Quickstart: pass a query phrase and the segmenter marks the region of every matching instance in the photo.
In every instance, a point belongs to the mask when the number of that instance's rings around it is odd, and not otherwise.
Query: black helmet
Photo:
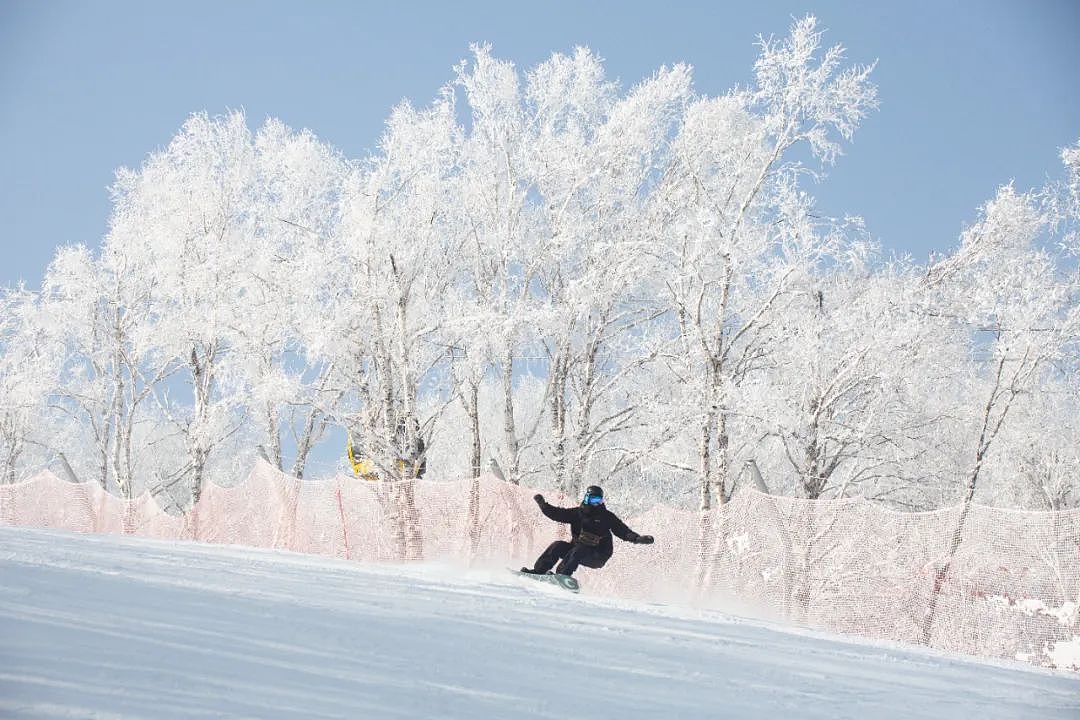
[[[595,506],[603,504],[604,500],[604,494],[601,487],[594,485],[588,487],[586,490],[581,504],[584,506]]]

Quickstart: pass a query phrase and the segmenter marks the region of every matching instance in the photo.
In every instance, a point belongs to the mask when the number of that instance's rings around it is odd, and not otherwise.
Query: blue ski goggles
[[[604,499],[602,496],[592,495],[586,495],[584,497],[582,503],[584,505],[596,506],[604,503]]]

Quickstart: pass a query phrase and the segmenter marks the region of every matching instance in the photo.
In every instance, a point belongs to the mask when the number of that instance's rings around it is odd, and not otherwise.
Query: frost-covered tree
[[[388,122],[378,156],[349,173],[342,192],[342,220],[335,236],[336,260],[341,270],[333,275],[341,286],[334,302],[336,349],[332,359],[341,383],[354,394],[355,410],[347,420],[354,435],[354,446],[387,477],[414,477],[426,462],[418,440],[429,441],[446,393],[439,387],[447,356],[441,331],[444,320],[443,302],[454,275],[460,233],[448,228],[449,193],[458,150],[452,96],[448,92],[429,108],[418,111],[407,104],[398,107]],[[434,396],[434,405],[425,402]]]
[[[52,390],[56,387],[64,355],[45,332],[38,313],[38,296],[21,288],[0,293],[0,483],[13,483],[36,470],[59,446],[49,434],[51,424],[42,421],[51,415],[48,405]]]
[[[121,171],[116,182],[112,231],[105,250],[126,258],[130,272],[149,281],[148,299],[152,312],[146,331],[156,365],[172,365],[177,371],[176,380],[167,386],[153,385],[153,396],[162,415],[183,447],[184,460],[165,482],[181,482],[190,490],[190,502],[197,502],[215,453],[226,463],[234,449],[225,445],[239,430],[237,386],[226,373],[226,362],[242,312],[240,301],[254,229],[253,207],[255,155],[251,134],[241,113],[232,113],[220,119],[194,114],[165,149],[150,156],[138,171]]]
[[[924,641],[928,639],[933,625],[939,589],[948,572],[962,537],[963,527],[992,454],[1020,407],[1053,376],[1070,379],[1076,376],[1080,343],[1080,275],[1067,238],[1076,209],[1071,204],[1057,205],[1052,188],[1020,194],[1010,185],[1000,189],[994,199],[985,205],[977,222],[963,234],[959,250],[930,268],[926,283],[937,292],[943,315],[968,328],[973,346],[984,359],[977,365],[977,380],[970,395],[975,401],[968,411],[977,439],[968,449],[968,465],[962,481],[963,508],[935,579],[933,599],[924,625]]]
[[[770,439],[760,445],[779,479],[794,477],[794,495],[810,499],[853,494],[889,499],[894,493],[906,493],[915,480],[907,475],[911,461],[926,461],[921,442],[937,424],[918,410],[906,388],[911,378],[926,370],[927,348],[941,341],[914,311],[912,290],[918,278],[902,264],[874,269],[871,256],[864,251],[851,254],[847,261],[809,280],[792,298],[774,329],[777,336],[772,355],[774,364],[761,394],[763,401],[762,436]]]
[[[732,496],[738,467],[754,459],[771,491],[813,498],[862,494],[902,508],[925,509],[961,500],[1062,507],[1075,503],[1076,454],[1070,452],[1077,393],[1077,258],[1080,253],[1080,145],[1063,151],[1066,180],[1029,193],[1003,188],[951,254],[924,267],[878,255],[860,226],[821,217],[805,183],[833,162],[877,100],[868,67],[846,65],[842,47],[826,47],[814,18],[797,20],[787,38],[762,40],[752,85],[713,98],[694,91],[689,67],[664,68],[627,89],[607,77],[600,57],[582,47],[522,71],[476,46],[429,107],[396,107],[375,152],[355,160],[273,119],[252,131],[242,113],[191,116],[167,147],[117,177],[110,228],[100,253],[68,247],[57,254],[41,293],[7,293],[3,305],[0,417],[5,479],[23,476],[34,462],[70,459],[71,473],[131,497],[146,486],[186,508],[206,481],[247,470],[258,447],[275,466],[303,476],[314,448],[329,430],[344,431],[380,480],[410,480],[429,464],[432,477],[477,477],[495,460],[509,481],[573,492],[588,482],[626,484],[642,502],[690,500],[706,511]],[[398,515],[404,549],[417,517],[409,499],[381,483],[375,489]],[[1048,423],[1061,428],[1052,443],[1039,435]]]
[[[1080,419],[1080,388],[1064,379],[1050,375],[1026,397],[1024,402],[1014,409],[1011,421],[1003,426],[999,443],[988,454],[987,463],[990,470],[988,485],[995,504],[1046,511],[1066,510],[1080,507]]]
[[[964,501],[974,499],[986,457],[1014,408],[1044,380],[1047,373],[1075,373],[1077,340],[1080,336],[1080,314],[1077,310],[1078,291],[1076,271],[1044,235],[1053,224],[1038,193],[1019,194],[1009,185],[984,207],[979,221],[964,233],[959,251],[930,268],[927,281],[940,291],[939,297],[946,319],[963,324],[968,330],[980,367],[979,388],[971,414],[978,438],[971,452],[971,461],[964,483]]]
[[[687,110],[673,143],[674,164],[653,193],[650,222],[652,237],[645,251],[657,255],[658,288],[677,327],[670,363],[690,391],[678,400],[691,413],[670,413],[678,424],[692,423],[697,433],[697,471],[701,508],[708,509],[716,499],[722,503],[731,492],[731,423],[735,392],[766,354],[762,343],[795,279],[810,273],[831,252],[826,236],[814,232],[809,223],[810,199],[797,189],[802,170],[792,153],[803,142],[822,163],[832,163],[840,152],[839,141],[850,139],[864,115],[876,106],[876,89],[869,81],[870,67],[843,68],[844,50],[840,45],[823,50],[815,18],[809,17],[794,23],[789,38],[761,40],[762,53],[755,66],[755,86],[717,98],[699,98]]]
[[[136,271],[129,259],[109,246],[109,240],[122,230],[112,227],[100,257],[95,259],[85,247],[62,248],[48,269],[36,310],[35,324],[53,359],[61,363],[61,370],[45,397],[58,414],[52,415],[50,449],[79,480],[96,480],[104,488],[131,498],[150,486],[146,479],[161,455],[152,451],[158,436],[148,398],[167,380],[175,368],[169,361],[154,357],[150,328],[155,309],[149,293],[154,279]]]
[[[278,121],[269,120],[253,138],[256,165],[252,201],[253,233],[248,242],[247,265],[238,276],[238,321],[232,331],[231,366],[249,422],[261,424],[261,445],[270,461],[284,471],[286,447],[293,450],[292,475],[302,478],[310,453],[325,432],[342,394],[332,383],[333,367],[321,341],[326,325],[322,308],[326,305],[327,275],[336,279],[337,273],[327,273],[328,238],[337,230],[340,210],[339,195],[348,166],[338,153],[306,131],[296,133]]]
[[[533,311],[530,284],[534,273],[531,243],[536,238],[533,204],[528,200],[532,183],[529,164],[530,128],[522,102],[520,82],[512,63],[495,59],[487,46],[473,47],[473,61],[456,66],[455,87],[460,87],[471,124],[461,131],[461,157],[453,212],[463,236],[460,251],[461,277],[453,291],[448,342],[454,355],[454,386],[468,418],[471,454],[470,464],[476,472],[481,462],[480,411],[481,386],[493,370],[499,382],[501,431],[489,439],[489,456],[500,457],[509,482],[519,482],[522,444],[530,439],[521,427],[514,394],[516,358],[523,354]]]
[[[621,97],[613,96],[613,86],[604,79],[598,60],[581,50],[572,58],[557,56],[530,74],[529,100],[537,107],[536,182],[545,254],[536,264],[538,289],[545,306],[537,325],[547,362],[550,473],[559,489],[570,493],[591,481],[606,481],[641,456],[618,441],[639,421],[637,400],[619,392],[627,378],[649,357],[649,348],[639,340],[653,309],[642,301],[640,248],[642,199],[671,164],[666,143],[690,96],[690,74],[685,65],[662,70]]]

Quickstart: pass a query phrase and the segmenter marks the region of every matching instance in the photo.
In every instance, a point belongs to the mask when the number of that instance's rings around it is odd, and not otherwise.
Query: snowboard
[[[580,586],[576,579],[571,576],[558,574],[537,574],[527,573],[515,570],[510,570],[517,575],[553,584],[575,593],[579,592]]]

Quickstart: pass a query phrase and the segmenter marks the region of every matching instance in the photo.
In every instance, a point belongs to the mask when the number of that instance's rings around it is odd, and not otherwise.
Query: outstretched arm
[[[638,544],[652,544],[654,540],[650,535],[640,535],[632,530],[620,519],[612,513],[611,516],[611,530],[614,535],[625,541]]]
[[[540,508],[542,513],[551,520],[562,523],[571,523],[574,516],[574,508],[565,508],[554,506],[546,502],[542,495],[538,494],[533,497]]]

